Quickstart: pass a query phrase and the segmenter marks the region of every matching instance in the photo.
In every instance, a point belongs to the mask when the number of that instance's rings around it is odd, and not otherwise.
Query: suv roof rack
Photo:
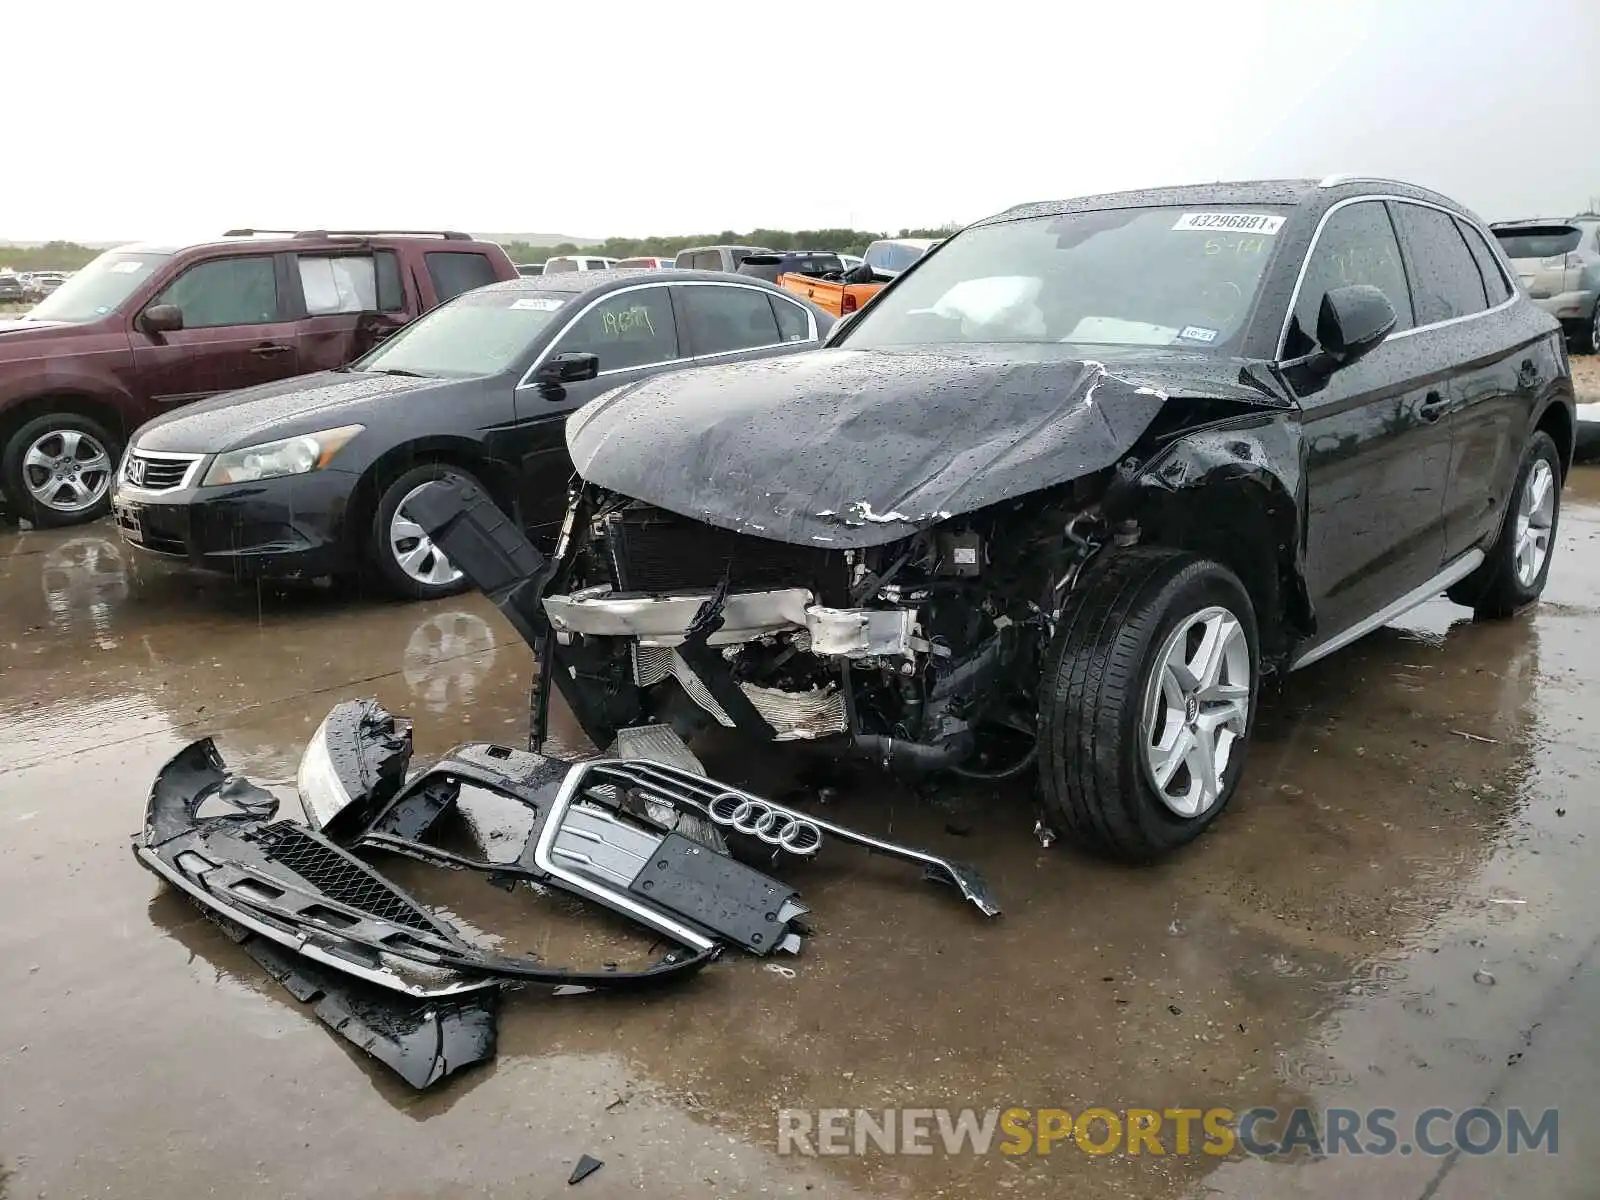
[[[313,230],[295,230],[244,228],[225,230],[224,237],[248,237],[262,235],[273,235],[297,238],[329,238],[343,236],[402,236],[433,237],[449,240],[470,241],[472,236],[464,232],[445,230],[350,229],[338,230],[321,229]]]

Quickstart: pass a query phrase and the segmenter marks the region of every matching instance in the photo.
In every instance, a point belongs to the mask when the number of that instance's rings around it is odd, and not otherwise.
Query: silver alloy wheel
[[[49,430],[35,440],[24,453],[21,464],[23,483],[36,503],[58,513],[78,513],[93,507],[105,496],[109,487],[113,466],[107,450],[96,437],[79,429]]]
[[[389,533],[389,542],[392,554],[401,571],[416,582],[433,587],[448,586],[459,581],[463,575],[432,542],[425,530],[407,515],[408,505],[423,489],[433,485],[433,480],[419,485],[407,493],[395,510]]]
[[[1555,512],[1556,490],[1553,470],[1543,457],[1534,459],[1520,493],[1515,521],[1514,568],[1518,584],[1525,590],[1533,586],[1548,557]]]
[[[1252,666],[1248,639],[1239,620],[1225,607],[1212,605],[1180,621],[1159,648],[1146,686],[1140,733],[1148,775],[1163,803],[1177,815],[1192,819],[1209,810],[1220,798],[1224,776],[1235,746],[1246,734],[1250,711]]]
[[[1600,302],[1597,302],[1592,321],[1591,336],[1591,353],[1600,355]]]

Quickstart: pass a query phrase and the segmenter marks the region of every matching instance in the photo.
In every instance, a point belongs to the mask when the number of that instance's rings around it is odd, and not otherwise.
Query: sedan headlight
[[[324,468],[343,446],[365,429],[363,425],[350,425],[256,445],[220,454],[215,459],[205,475],[202,486],[211,486],[243,483],[270,478],[303,474]]]

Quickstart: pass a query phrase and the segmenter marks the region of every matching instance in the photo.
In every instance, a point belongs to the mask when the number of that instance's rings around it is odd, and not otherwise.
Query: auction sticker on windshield
[[[563,301],[550,298],[535,297],[533,298],[521,298],[514,300],[510,306],[511,310],[526,310],[550,312],[558,310],[562,307]]]
[[[1243,233],[1275,235],[1281,228],[1286,218],[1277,215],[1224,212],[1184,213],[1173,226],[1173,230],[1194,230],[1215,231],[1220,230]]]

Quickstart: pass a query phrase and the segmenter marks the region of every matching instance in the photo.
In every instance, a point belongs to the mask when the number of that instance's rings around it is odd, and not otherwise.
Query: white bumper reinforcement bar
[[[809,589],[796,588],[728,594],[723,604],[723,625],[707,639],[711,645],[742,643],[764,635],[803,629],[810,634],[812,652],[834,657],[911,656],[916,643],[915,612],[909,609],[838,609],[815,604]],[[711,593],[660,596],[615,595],[605,586],[563,595],[546,596],[542,603],[556,633],[633,638],[645,646],[675,647],[684,641],[686,632]]]

